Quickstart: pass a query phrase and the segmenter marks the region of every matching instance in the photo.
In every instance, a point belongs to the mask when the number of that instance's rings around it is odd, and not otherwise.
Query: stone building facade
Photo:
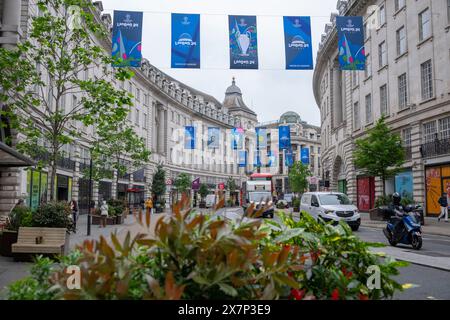
[[[134,96],[133,105],[127,119],[134,127],[137,134],[145,139],[146,146],[152,152],[150,161],[141,168],[135,168],[117,180],[117,172],[111,180],[106,179],[94,184],[93,191],[95,201],[112,198],[117,196],[139,203],[141,199],[148,196],[151,179],[157,165],[162,163],[165,168],[168,180],[176,178],[181,172],[188,173],[194,179],[198,178],[213,189],[220,183],[225,183],[231,176],[239,186],[246,178],[244,170],[238,168],[236,152],[223,148],[207,153],[203,142],[198,156],[177,148],[177,134],[184,131],[185,126],[195,126],[200,138],[209,127],[219,128],[225,143],[231,128],[245,126],[249,130],[254,129],[257,122],[256,114],[243,103],[241,90],[236,86],[235,79],[227,91],[223,105],[213,97],[188,86],[164,73],[144,58],[141,68],[133,70],[136,75],[129,81],[121,82],[109,79],[118,88],[125,89]],[[84,127],[81,123],[74,123],[75,128],[85,134],[71,145],[65,147],[65,157],[58,164],[56,190],[58,200],[65,201],[71,199],[78,200],[81,210],[87,209],[88,186],[89,180],[82,175],[89,163],[89,149],[94,133],[94,127]],[[0,185],[5,189],[14,188],[14,193],[9,193],[7,201],[0,189],[0,203],[4,204],[0,209],[0,214],[7,214],[18,198],[24,198],[29,206],[35,207],[48,195],[49,181],[47,170],[39,171],[32,167],[19,169],[5,168],[5,172],[14,171],[14,175],[6,179],[2,176]],[[3,45],[9,41],[12,45],[26,38],[32,16],[39,14],[34,0],[0,0],[0,12],[2,31],[0,39]],[[95,1],[94,18],[111,31],[112,21],[110,14],[102,14],[103,8],[101,1]],[[81,97],[75,94],[65,100],[68,108],[80,101]],[[101,68],[80,75],[86,78],[102,76]],[[110,52],[111,40],[94,40],[104,48],[106,52]],[[166,204],[170,203],[169,187]],[[189,160],[180,163],[180,158]],[[21,137],[13,133],[13,137]]]
[[[310,181],[310,191],[317,191],[322,188],[321,181],[322,174],[321,165],[321,131],[320,127],[314,126],[302,121],[300,116],[295,112],[290,111],[283,114],[279,120],[266,123],[261,123],[256,127],[267,129],[267,154],[271,151],[279,152],[277,167],[273,168],[266,168],[262,167],[259,171],[261,173],[272,173],[274,186],[277,194],[282,194],[291,193],[288,176],[289,172],[289,168],[286,164],[286,153],[279,151],[279,140],[278,131],[280,126],[289,126],[291,134],[291,141],[293,152],[293,162],[301,161],[301,150],[305,148],[309,149],[309,168],[312,174]]]
[[[315,97],[321,112],[323,156],[322,162],[326,180],[330,181],[331,189],[345,191],[363,212],[373,207],[376,198],[382,194],[381,180],[371,177],[365,177],[354,166],[352,153],[357,139],[362,137],[384,113],[391,129],[402,136],[407,157],[403,172],[387,183],[387,193],[397,191],[425,205],[427,214],[432,216],[438,213],[437,199],[441,193],[450,189],[450,2],[446,0],[377,0],[340,1],[336,3],[340,16],[364,16],[367,65],[365,71],[339,71],[337,33],[335,25],[336,14],[332,14],[321,40],[313,82]]]

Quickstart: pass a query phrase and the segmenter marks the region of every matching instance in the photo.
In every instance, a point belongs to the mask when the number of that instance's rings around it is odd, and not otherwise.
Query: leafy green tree
[[[385,117],[382,117],[371,130],[368,131],[367,136],[356,141],[356,147],[353,154],[355,166],[366,174],[376,177],[380,177],[382,181],[383,195],[386,195],[385,180],[394,176],[402,170],[402,166],[405,162],[405,152],[402,144],[402,140],[400,134],[391,132],[391,131],[385,122]]]
[[[311,175],[311,170],[310,172],[309,167],[301,162],[297,162],[290,168],[289,173],[289,184],[291,188],[292,191],[298,194],[305,192],[308,188],[309,184],[308,179]]]
[[[187,193],[187,192],[191,187],[191,183],[192,183],[190,175],[189,175],[185,173],[181,173],[175,180],[174,184],[178,192],[183,193],[181,194]]]
[[[123,121],[114,123],[102,123],[97,128],[97,139],[91,153],[95,170],[95,179],[99,180],[103,178],[109,178],[110,168],[117,171],[116,179],[118,183],[119,177],[130,171],[140,168],[148,162],[150,157],[150,151],[146,148],[145,143],[143,138],[138,136],[131,126],[129,126],[124,119]]]
[[[209,193],[208,186],[206,184],[202,183],[200,186],[199,193],[202,201],[204,201],[204,200],[208,194]]]
[[[226,186],[227,190],[231,193],[235,192],[237,188],[237,186],[234,179],[230,176],[227,181]]]
[[[154,200],[159,201],[162,196],[166,193],[166,172],[163,168],[162,164],[159,164],[156,171],[153,176],[151,187],[151,191],[154,198]]]
[[[15,50],[0,48],[0,85],[3,89],[0,93],[0,101],[9,106],[0,112],[9,119],[12,127],[20,132],[19,141],[16,147],[21,151],[40,161],[40,166],[48,166],[50,173],[50,199],[55,200],[55,179],[58,159],[63,156],[62,149],[73,142],[75,138],[82,137],[89,127],[98,127],[104,124],[119,122],[126,118],[132,103],[130,94],[123,90],[116,90],[112,83],[114,78],[121,81],[131,78],[132,74],[128,69],[122,68],[113,70],[110,66],[113,60],[104,49],[92,40],[94,34],[97,39],[106,39],[110,32],[95,20],[92,13],[95,9],[91,0],[38,0],[39,15],[32,18],[28,40],[19,44]],[[82,8],[79,13],[81,27],[73,24],[72,13],[67,9],[72,6]],[[102,76],[97,78],[87,76],[93,70],[99,70]],[[74,123],[83,123],[83,128],[76,130]]]

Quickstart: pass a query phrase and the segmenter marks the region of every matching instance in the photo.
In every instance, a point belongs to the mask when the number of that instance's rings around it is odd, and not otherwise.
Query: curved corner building
[[[442,192],[450,192],[450,0],[400,0],[386,1],[353,0],[345,1],[339,0],[336,5],[340,16],[364,16],[366,61],[366,71],[340,71],[338,61],[337,31],[335,25],[336,14],[332,14],[321,39],[313,81],[314,95],[321,112],[322,136],[322,162],[325,180],[329,181],[331,190],[346,192],[362,212],[373,208],[375,199],[382,194],[381,181],[377,178],[365,176],[355,168],[352,155],[355,141],[366,133],[383,114],[387,116],[387,123],[393,131],[401,134],[407,157],[403,172],[387,182],[387,193],[399,192],[403,195],[425,204],[427,216],[435,216],[440,212],[437,200]]]

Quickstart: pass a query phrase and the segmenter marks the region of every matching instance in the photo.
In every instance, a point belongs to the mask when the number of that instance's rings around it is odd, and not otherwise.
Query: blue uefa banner
[[[283,150],[288,149],[291,147],[291,143],[290,126],[280,126],[279,129],[279,150]]]
[[[245,151],[239,151],[239,160],[238,158],[239,167],[246,167],[247,165],[247,152]]]
[[[142,59],[142,34],[143,12],[118,11],[114,11],[113,33],[112,40],[112,56],[115,60],[112,64],[113,67],[140,67]]]
[[[268,154],[268,162],[267,166],[270,167],[277,167],[277,155],[275,151],[270,151]]]
[[[230,50],[230,69],[258,69],[257,31],[257,27],[256,16],[233,16],[229,16],[229,28]]]
[[[304,164],[310,164],[310,155],[309,148],[302,148],[301,151],[301,162]]]
[[[172,49],[171,68],[200,68],[200,14],[172,14]]]
[[[341,16],[336,17],[336,22],[338,33],[339,62],[341,70],[364,70],[366,58],[364,44],[364,36],[363,17]]]
[[[293,156],[293,151],[291,147],[287,149],[286,148],[285,155],[285,163],[287,167],[292,167],[294,163]]]
[[[259,151],[255,151],[254,154],[254,167],[258,167],[258,168],[262,166],[261,161],[260,153]]]
[[[310,17],[284,17],[285,48],[286,56],[286,69],[297,70],[313,70],[313,65],[312,40],[311,33],[311,24]]]
[[[217,149],[219,148],[220,138],[220,128],[214,127],[209,127],[208,130],[208,141],[207,143],[208,149]]]
[[[257,146],[258,150],[260,150],[266,148],[267,148],[267,129],[263,128],[256,128],[257,140]]]
[[[244,137],[244,132],[243,128],[233,128],[232,130],[232,134],[233,150],[239,150],[243,149]]]
[[[185,149],[186,149],[190,150],[195,149],[195,127],[191,126],[186,126],[185,129]]]

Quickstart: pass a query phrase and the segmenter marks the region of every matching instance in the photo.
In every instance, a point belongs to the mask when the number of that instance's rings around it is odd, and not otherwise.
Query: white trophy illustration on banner
[[[241,51],[241,56],[249,56],[249,54],[247,53],[250,46],[251,38],[251,33],[252,32],[248,31],[247,24],[245,24],[245,19],[241,19],[241,24],[240,22],[239,26],[236,20],[236,32],[235,36],[237,40],[237,42]]]

